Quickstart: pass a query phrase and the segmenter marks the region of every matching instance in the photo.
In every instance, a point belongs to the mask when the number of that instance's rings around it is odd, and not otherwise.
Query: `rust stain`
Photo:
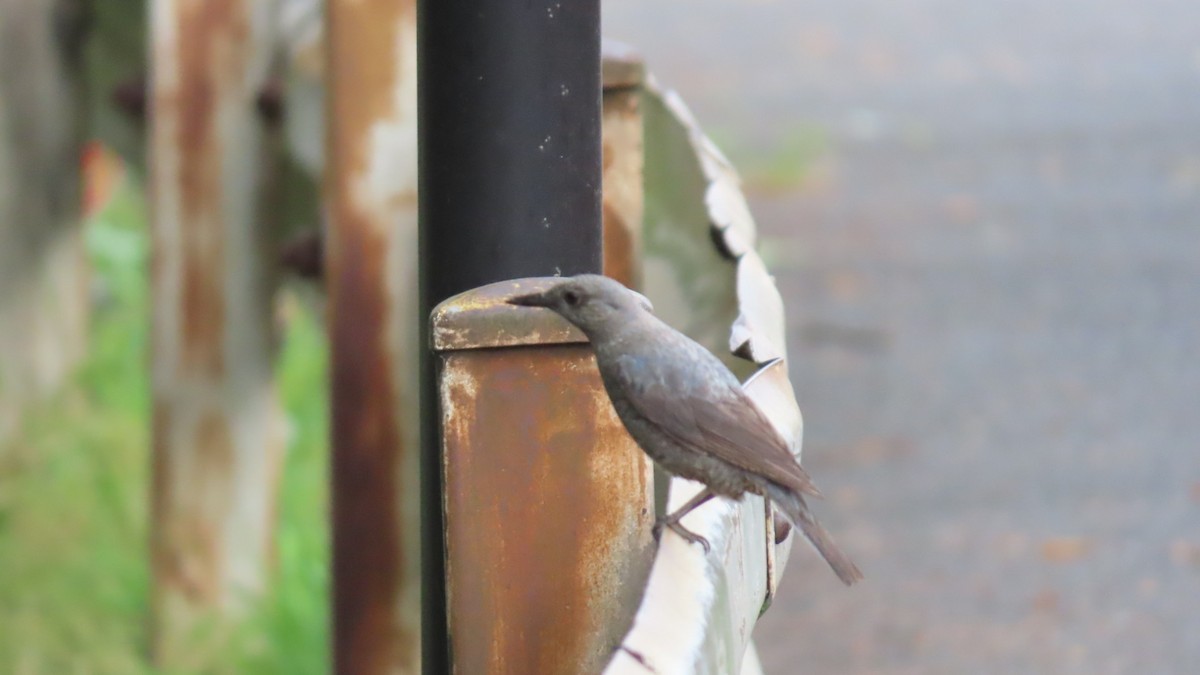
[[[194,606],[214,606],[220,599],[220,575],[217,566],[220,562],[214,526],[195,513],[179,517],[171,548],[167,553],[167,575],[165,579],[174,591],[179,592]]]
[[[166,447],[170,440],[166,436],[172,422],[170,408],[160,402],[154,413],[154,438],[153,513],[157,524],[152,530],[152,559],[157,588],[170,589],[168,593],[179,593],[195,606],[215,605],[221,598],[223,568],[217,534],[219,523],[225,522],[230,506],[230,488],[234,453],[227,423],[219,411],[207,411],[198,421],[190,447],[198,461],[188,475],[182,475],[168,457]],[[166,599],[159,597],[155,603],[158,607]],[[185,482],[187,490],[180,489]]]
[[[400,527],[396,514],[395,470],[403,449],[395,415],[395,389],[390,377],[392,366],[386,338],[389,312],[385,273],[386,239],[371,229],[363,214],[336,197],[332,208],[336,246],[329,267],[333,458],[333,542],[335,671],[339,673],[387,673],[393,660],[412,656],[391,653],[401,645],[393,639],[393,610],[398,580],[405,564],[400,555]]]
[[[219,375],[224,370],[223,337],[225,318],[224,277],[225,236],[221,185],[223,144],[217,125],[217,111],[222,100],[238,95],[248,53],[249,28],[242,0],[211,0],[209,2],[180,2],[177,17],[179,85],[177,90],[161,92],[157,107],[174,108],[178,122],[176,144],[178,155],[181,220],[180,245],[183,258],[181,310],[183,362],[188,369]],[[250,107],[253,101],[238,101]]]
[[[234,452],[227,422],[219,411],[209,410],[202,415],[196,426],[194,448],[197,464],[193,475],[185,478],[189,483],[188,504],[180,505],[185,512],[179,520],[180,540],[175,542],[179,549],[176,553],[182,558],[183,589],[196,604],[211,605],[218,602],[222,588],[221,578],[224,568],[217,536],[219,526],[227,520],[230,503]]]
[[[639,93],[635,90],[623,89],[605,93],[603,101],[603,237],[604,273],[630,287],[638,288],[641,282],[638,245],[644,199],[642,192],[643,150]]]
[[[228,512],[232,489],[235,453],[232,439],[227,420],[223,411],[210,408],[202,414],[196,426],[195,447],[197,449],[195,475],[188,478],[197,484],[205,501],[205,510],[211,509],[218,512],[213,516]],[[221,518],[214,518],[211,520],[224,520]]]
[[[594,404],[591,411],[581,411],[594,425],[588,471],[584,482],[586,503],[592,504],[592,514],[588,521],[589,544],[583,548],[584,560],[575,570],[591,599],[598,601],[589,616],[592,623],[587,629],[590,636],[606,636],[607,641],[592,645],[600,652],[589,655],[606,661],[631,626],[647,580],[655,548],[650,533],[654,519],[653,475],[648,458],[624,428],[604,388],[593,354],[589,351],[580,366],[580,377],[591,383],[587,390]]]
[[[630,232],[630,226],[615,207],[606,199],[602,204],[603,220],[603,266],[604,274],[630,287],[636,287],[635,271],[636,267],[633,237]]]
[[[396,47],[401,23],[416,23],[413,0],[333,0],[327,9],[328,159],[326,192],[333,226],[325,255],[330,308],[333,461],[333,567],[334,671],[353,675],[405,671],[416,662],[419,636],[396,620],[397,593],[408,564],[401,550],[402,535],[397,514],[396,471],[402,456],[416,449],[403,447],[396,412],[397,395],[387,337],[391,313],[387,287],[387,233],[392,225],[355,200],[356,185],[368,167],[371,129],[376,122],[394,116],[394,91],[397,76]]]
[[[588,348],[582,345],[561,345],[538,349],[474,350],[448,356],[444,392],[448,564],[451,586],[449,602],[452,648],[457,672],[561,674],[598,671],[627,628],[642,584],[629,571],[638,552],[638,536],[653,516],[637,498],[648,490],[644,461],[610,409]],[[500,536],[480,536],[480,532],[504,533]]]

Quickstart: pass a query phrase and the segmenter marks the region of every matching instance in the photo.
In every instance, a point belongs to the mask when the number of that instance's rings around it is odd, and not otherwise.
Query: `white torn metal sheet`
[[[763,669],[755,646],[752,642],[747,648],[742,663],[740,671],[740,675],[763,675]]]
[[[714,226],[718,231],[723,240],[725,248],[732,256],[739,257],[755,249],[755,233],[754,224],[739,185],[723,175],[711,182],[706,194],[705,202]]]
[[[729,327],[737,315],[736,262],[723,255],[714,245],[709,235],[711,223],[703,198],[709,184],[686,120],[681,118],[681,105],[670,105],[663,93],[651,85],[643,91],[642,104],[645,133],[643,251],[642,269],[643,289],[664,320],[720,356],[726,364],[744,376],[749,374],[748,364],[726,352]]]
[[[732,352],[759,364],[786,357],[786,328],[785,311],[782,299],[767,268],[757,253],[750,251],[739,257],[737,271],[737,292],[739,303],[739,314],[731,329],[729,347]]]
[[[755,253],[756,229],[735,171],[698,125],[676,93],[660,89],[651,79],[643,102],[646,118],[646,291],[665,319],[721,356],[738,372],[747,372],[747,362],[722,353],[725,348],[764,367],[744,384],[747,391],[799,456],[803,428],[802,417],[787,375],[785,323],[782,299],[760,257]],[[782,526],[776,543],[775,517],[761,497],[749,495],[737,502],[718,498],[685,517],[684,524],[713,544],[710,553],[669,533],[664,534],[635,623],[605,673],[761,673],[761,669],[749,637],[758,617],[774,596],[794,538]],[[699,483],[672,478],[667,512],[676,509],[700,489]],[[714,340],[716,330],[726,339]]]
[[[692,114],[676,92],[662,89],[652,78],[648,78],[647,109],[657,100],[676,128],[675,134],[687,139],[691,152],[687,169],[703,177],[702,197],[695,202],[705,208],[705,215],[723,254],[736,260],[736,292],[737,318],[733,323],[729,339],[729,351],[759,364],[786,356],[785,319],[782,299],[768,271],[756,251],[757,229],[741,187],[740,179],[729,161],[703,132]],[[648,180],[646,200],[659,200]],[[653,161],[652,148],[648,147],[647,164]],[[656,225],[647,217],[647,229]],[[679,152],[670,153],[678,161]],[[698,231],[690,235],[699,239]]]
[[[740,503],[718,498],[685,516],[684,526],[711,542],[710,553],[668,532],[663,535],[647,587],[633,626],[605,672],[610,675],[651,672],[666,675],[737,673],[766,594],[766,522],[762,498],[748,495]],[[679,508],[702,488],[701,484],[678,478],[671,480],[668,510]]]
[[[707,208],[711,225],[720,233],[726,250],[735,258],[755,249],[757,238],[756,226],[741,187],[741,180],[730,162],[703,131],[687,106],[676,92],[659,88],[652,78],[649,83],[650,90],[659,95],[668,109],[686,130],[700,168],[708,183],[704,191],[703,203]]]

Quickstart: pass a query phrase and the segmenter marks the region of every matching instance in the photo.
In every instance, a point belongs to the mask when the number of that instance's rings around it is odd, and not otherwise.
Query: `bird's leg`
[[[658,539],[664,526],[670,529],[690,543],[700,543],[707,554],[710,550],[710,545],[704,537],[696,534],[685,528],[680,522],[682,518],[696,508],[710,500],[716,495],[707,487],[690,499],[676,511],[657,520],[653,529],[654,537]]]

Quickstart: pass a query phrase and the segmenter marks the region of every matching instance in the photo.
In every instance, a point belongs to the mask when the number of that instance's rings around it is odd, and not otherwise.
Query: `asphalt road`
[[[818,507],[828,525],[858,558],[869,580],[847,591],[807,552],[795,554],[780,597],[755,634],[768,673],[1194,673],[1200,666],[1200,5],[1194,1],[962,0],[718,1],[606,0],[605,34],[638,46],[661,81],[679,90],[706,126],[756,178],[753,203],[770,261],[788,301],[792,370],[806,421],[805,463],[830,498]],[[807,168],[802,174],[789,168],[800,154]]]

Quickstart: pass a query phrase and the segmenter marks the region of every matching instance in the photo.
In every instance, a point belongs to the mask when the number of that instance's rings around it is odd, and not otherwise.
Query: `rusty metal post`
[[[327,7],[327,157],[325,180],[330,230],[326,256],[332,384],[334,666],[337,673],[361,675],[420,671],[420,523],[417,397],[420,325],[417,309],[416,183],[416,15],[413,1],[379,0],[329,0]]]
[[[502,279],[601,271],[600,42],[599,0],[512,2],[426,0],[419,6],[421,131],[420,158],[421,324],[439,302],[457,293]],[[424,546],[423,659],[426,672],[446,672],[451,664],[447,648],[440,453],[432,360],[423,363],[422,488]]]
[[[599,672],[630,628],[655,548],[650,533],[654,518],[652,465],[617,419],[584,336],[552,313],[522,311],[503,302],[509,296],[544,289],[553,279],[530,279],[495,283],[457,296],[439,305],[432,318],[432,346],[438,354],[438,381],[444,474],[449,624],[454,673],[568,675]]]
[[[644,208],[644,150],[641,105],[644,65],[639,55],[626,45],[606,40],[603,44],[602,164],[603,168],[603,272],[632,288],[641,288],[641,243]]]
[[[156,0],[151,7],[152,120],[150,150],[153,248],[152,279],[153,502],[151,532],[153,588],[153,652],[159,664],[183,664],[198,627],[241,607],[243,600],[263,589],[271,545],[275,496],[283,441],[282,419],[272,382],[272,331],[273,257],[259,222],[264,143],[254,99],[267,73],[270,48],[270,4],[245,0],[207,2]]]

